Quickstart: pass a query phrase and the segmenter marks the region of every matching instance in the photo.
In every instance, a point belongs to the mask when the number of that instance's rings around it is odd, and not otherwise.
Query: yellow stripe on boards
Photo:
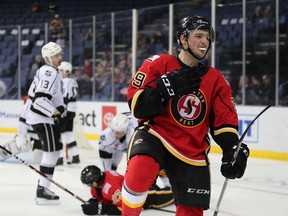
[[[268,159],[279,160],[288,161],[288,152],[279,152],[264,150],[260,150],[250,149],[250,157],[260,158],[264,159]],[[222,151],[220,147],[212,145],[211,148],[210,152],[213,153],[217,153],[222,154]]]
[[[0,133],[17,133],[17,128],[0,128]]]

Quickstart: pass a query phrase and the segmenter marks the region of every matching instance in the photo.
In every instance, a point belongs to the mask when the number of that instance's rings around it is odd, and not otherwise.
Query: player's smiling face
[[[202,30],[199,29],[191,31],[187,40],[189,45],[189,47],[192,51],[197,57],[201,58],[205,57],[207,50],[208,50],[210,41],[211,41],[209,32],[205,30]]]

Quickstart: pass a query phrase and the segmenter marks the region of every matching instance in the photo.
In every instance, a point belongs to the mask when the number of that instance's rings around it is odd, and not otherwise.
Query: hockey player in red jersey
[[[112,170],[108,170],[103,172],[95,165],[89,165],[82,170],[81,175],[81,182],[91,187],[91,193],[93,197],[89,200],[89,204],[82,204],[82,209],[84,214],[89,215],[101,215],[105,214],[112,215],[121,215],[122,202],[121,199],[121,193],[124,176]],[[166,188],[160,189],[156,184],[149,190],[147,199],[144,205],[144,209],[153,208],[160,208],[169,205],[174,202],[173,194],[171,190]]]
[[[181,20],[176,33],[177,41],[181,49],[178,56],[163,54],[155,55],[145,60],[131,81],[128,90],[128,101],[132,114],[140,120],[139,126],[131,138],[128,153],[129,160],[127,165],[122,192],[122,215],[127,216],[139,215],[141,211],[149,189],[153,184],[160,169],[165,169],[175,197],[176,211],[176,216],[203,216],[203,210],[208,209],[210,201],[210,178],[208,153],[210,148],[209,130],[212,137],[221,148],[223,153],[221,169],[222,175],[230,179],[241,178],[245,171],[249,150],[247,146],[243,144],[234,165],[230,163],[239,140],[238,135],[238,118],[232,97],[231,88],[221,72],[205,63],[205,57],[214,39],[214,30],[206,19],[200,16],[188,16]]]

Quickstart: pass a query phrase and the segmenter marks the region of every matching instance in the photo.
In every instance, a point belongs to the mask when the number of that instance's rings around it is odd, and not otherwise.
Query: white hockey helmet
[[[129,123],[129,119],[128,116],[125,115],[121,113],[117,115],[116,115],[112,120],[110,124],[110,128],[114,131],[119,132],[124,132],[126,133]]]
[[[70,62],[64,61],[63,60],[58,68],[60,70],[64,70],[62,71],[67,72],[68,71],[70,75],[72,71],[72,66]]]
[[[46,63],[51,64],[52,64],[52,60],[51,57],[52,57],[63,52],[62,48],[61,47],[61,46],[54,42],[50,42],[46,44],[42,47],[41,52],[41,54],[44,59]],[[50,61],[48,62],[47,63],[47,58]]]

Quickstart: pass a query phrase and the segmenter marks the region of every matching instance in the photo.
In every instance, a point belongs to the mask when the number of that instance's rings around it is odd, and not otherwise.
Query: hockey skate
[[[51,191],[47,188],[43,187],[39,185],[38,185],[36,193],[36,197],[35,202],[37,205],[56,205],[60,203],[59,196],[55,195],[55,193]]]
[[[72,157],[72,160],[67,162],[67,164],[79,164],[80,162],[79,155],[76,155]]]

